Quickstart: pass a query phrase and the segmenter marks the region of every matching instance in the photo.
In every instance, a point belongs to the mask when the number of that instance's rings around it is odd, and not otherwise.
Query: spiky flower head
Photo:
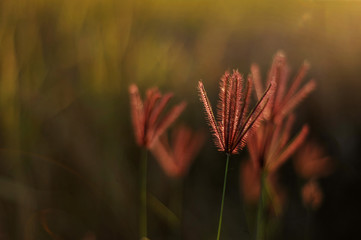
[[[272,81],[276,82],[277,86],[272,96],[270,96],[269,103],[264,112],[267,119],[268,117],[271,121],[276,122],[280,121],[294,110],[297,105],[311,92],[316,88],[316,84],[314,80],[308,81],[304,86],[300,88],[303,79],[310,67],[309,63],[306,61],[302,64],[297,74],[289,86],[288,87],[289,75],[289,68],[285,54],[281,51],[278,51],[275,56],[267,77],[266,85]],[[258,99],[260,99],[264,88],[261,80],[260,71],[258,65],[254,64],[251,67],[251,72],[254,78],[255,88]]]
[[[143,104],[138,88],[135,84],[131,84],[129,88],[132,120],[133,124],[136,141],[139,146],[143,146],[149,149],[153,146],[153,144],[164,131],[175,121],[185,108],[186,104],[187,103],[183,102],[173,107],[168,113],[161,117],[162,113],[170,99],[172,98],[173,94],[169,93],[162,95],[157,88],[152,88],[147,90],[145,99]]]
[[[266,168],[270,171],[274,171],[290,157],[304,142],[309,130],[307,125],[304,125],[298,135],[292,140],[290,140],[290,134],[295,117],[292,113],[296,106],[311,92],[315,89],[316,85],[315,81],[311,80],[300,88],[301,83],[309,68],[309,64],[305,61],[288,87],[289,75],[289,69],[285,55],[281,50],[275,56],[267,77],[266,84],[272,81],[276,82],[274,94],[270,96],[269,102],[264,112],[264,117],[266,120],[255,134],[249,140],[248,147],[252,160],[257,167]],[[262,97],[263,86],[260,75],[259,67],[254,64],[251,67],[251,72],[254,78],[256,94],[259,99]]]
[[[249,112],[250,99],[252,86],[252,79],[249,75],[245,84],[243,77],[237,70],[233,70],[233,73],[226,72],[221,79],[220,84],[219,101],[217,111],[217,120],[214,114],[211,105],[204,87],[203,83],[199,80],[198,87],[200,95],[200,99],[204,106],[208,123],[214,136],[214,141],[219,151],[222,151],[228,154],[234,154],[244,147],[249,134],[255,130],[261,120],[262,113],[266,106],[269,96],[272,93],[271,88],[271,83],[251,112]]]
[[[295,115],[291,115],[275,125],[271,122],[266,122],[262,124],[255,134],[250,137],[247,144],[251,159],[255,167],[261,169],[265,169],[269,172],[275,172],[285,161],[291,157],[300,146],[304,143],[309,131],[309,127],[305,124],[296,136],[291,139],[291,130],[295,119]]]

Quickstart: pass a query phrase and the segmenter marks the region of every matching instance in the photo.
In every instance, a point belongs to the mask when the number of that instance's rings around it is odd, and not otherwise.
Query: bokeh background
[[[303,206],[291,160],[280,170],[290,199],[277,220],[272,235],[272,239],[304,239],[304,231],[309,231],[309,239],[355,239],[360,236],[361,144],[360,140],[361,124],[361,1],[325,0],[281,1],[151,0],[81,0],[77,1],[55,0],[1,0],[0,5],[0,239],[138,239],[139,165],[140,152],[134,141],[130,117],[128,85],[135,82],[143,93],[148,87],[157,86],[163,92],[175,92],[172,105],[186,99],[188,107],[177,122],[183,122],[195,129],[208,130],[196,89],[197,81],[202,79],[214,106],[217,99],[218,81],[225,70],[235,68],[247,75],[252,62],[258,63],[265,78],[274,54],[279,50],[284,50],[294,74],[305,58],[312,64],[306,79],[316,78],[317,88],[298,108],[295,133],[305,121],[311,126],[311,138],[318,139],[337,163],[337,168],[333,174],[320,180],[324,196],[323,205],[317,210],[310,212]],[[216,235],[224,169],[224,155],[216,151],[209,134],[206,144],[183,180],[173,180],[168,178],[152,157],[149,163],[149,239],[214,239]],[[249,231],[253,232],[254,211],[243,203],[239,185],[239,166],[248,156],[246,150],[231,160],[225,207],[222,238],[227,239],[251,239]]]

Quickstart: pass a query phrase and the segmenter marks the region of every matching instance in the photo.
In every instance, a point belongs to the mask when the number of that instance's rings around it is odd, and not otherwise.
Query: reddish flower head
[[[324,149],[315,142],[311,141],[304,145],[297,153],[294,160],[294,164],[296,172],[302,177],[308,179],[306,178],[313,179],[327,176],[333,172],[335,166],[333,161],[324,151]]]
[[[275,56],[267,78],[267,83],[275,80],[276,84],[274,92],[270,97],[269,102],[264,112],[266,121],[262,125],[259,130],[249,140],[247,145],[252,159],[255,165],[261,168],[265,167],[270,171],[276,171],[278,167],[286,161],[304,142],[309,130],[307,125],[304,125],[299,133],[293,140],[289,141],[291,130],[295,117],[291,114],[294,109],[310,92],[314,90],[316,85],[313,79],[307,83],[299,90],[298,89],[310,65],[305,62],[301,67],[298,73],[288,88],[289,70],[285,56],[282,52],[278,52]],[[258,65],[251,65],[251,71],[254,78],[256,92],[259,99],[262,97],[263,86],[260,75]]]
[[[242,162],[241,166],[240,183],[242,194],[243,199],[248,203],[257,203],[259,200],[261,189],[261,172],[259,168],[255,167],[251,161],[247,160],[247,161]],[[287,200],[287,196],[285,191],[281,184],[279,184],[278,178],[278,174],[270,174],[266,176],[265,183],[267,191],[268,196],[271,201],[269,206],[274,213],[278,215],[282,212],[283,208]]]
[[[250,96],[251,94],[252,82],[250,77],[248,77],[245,88],[244,85],[244,80],[237,70],[233,70],[233,74],[226,72],[221,79],[220,86],[219,100],[217,112],[217,121],[216,119],[202,82],[200,80],[198,86],[200,94],[200,98],[204,105],[208,122],[215,137],[215,143],[219,150],[227,153],[228,154],[234,154],[244,147],[247,138],[250,132],[254,131],[259,124],[263,110],[264,110],[268,99],[271,94],[271,84],[262,96],[252,111],[249,113]]]
[[[263,123],[256,133],[251,136],[248,141],[247,146],[253,163],[255,167],[265,169],[270,172],[274,172],[293,154],[304,142],[308,133],[309,129],[307,125],[304,125],[298,135],[291,140],[290,139],[290,135],[293,123],[295,118],[294,115],[291,115],[283,121],[279,122],[275,125],[270,122]]]
[[[282,120],[286,116],[293,111],[294,108],[311,92],[315,89],[316,85],[315,81],[311,80],[298,90],[299,87],[310,66],[307,62],[304,62],[287,91],[287,87],[289,78],[289,68],[287,64],[286,58],[283,52],[279,51],[275,56],[271,67],[268,74],[267,81],[266,81],[268,85],[271,81],[275,81],[277,85],[273,95],[270,96],[268,107],[264,110],[266,117],[275,122]],[[254,64],[251,67],[251,72],[254,78],[255,88],[258,99],[260,99],[264,88],[261,80],[260,71],[258,65]]]
[[[317,182],[313,180],[310,180],[304,185],[301,191],[302,198],[303,202],[306,207],[309,207],[315,210],[315,209],[319,208],[322,203],[323,199],[323,194]]]
[[[173,94],[169,93],[162,96],[162,95],[157,88],[152,88],[147,90],[146,94],[146,98],[143,103],[139,93],[138,87],[133,83],[129,88],[131,107],[132,118],[133,124],[136,140],[138,145],[143,146],[147,148],[151,148],[155,140],[174,122],[184,109],[186,105],[184,101],[171,109],[165,116],[161,117],[162,112],[169,101],[172,98]]]
[[[193,133],[192,130],[185,126],[180,126],[176,128],[172,135],[172,145],[170,145],[168,140],[167,135],[163,135],[160,140],[155,143],[151,150],[153,154],[160,164],[166,174],[171,177],[181,177],[185,175],[191,163],[201,148],[204,142],[205,138],[203,133],[199,132]]]

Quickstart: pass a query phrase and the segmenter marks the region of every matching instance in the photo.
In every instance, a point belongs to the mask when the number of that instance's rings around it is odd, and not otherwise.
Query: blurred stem
[[[265,185],[265,171],[263,170],[261,170],[260,183],[261,185],[260,190],[260,194],[258,206],[257,219],[256,231],[256,235],[255,239],[258,240],[263,240],[264,238],[264,203]]]
[[[307,206],[306,212],[307,211],[306,219],[305,234],[304,239],[306,240],[310,239],[310,234],[311,214],[310,210]]]
[[[141,176],[140,196],[140,200],[141,204],[140,209],[140,224],[139,228],[140,234],[140,239],[147,238],[147,167],[148,153],[147,149],[144,148],[142,153],[141,168],[141,173],[140,178]]]
[[[175,212],[178,217],[180,221],[179,227],[181,230],[182,226],[183,212],[184,194],[184,186],[183,179],[181,178],[177,179],[175,179],[175,191],[173,195],[173,204],[175,211]]]
[[[226,187],[227,177],[228,169],[230,154],[227,153],[227,157],[225,171],[223,187],[222,199],[221,203],[221,207],[219,221],[218,229],[217,240],[219,240],[221,231],[222,219],[223,213],[223,209],[225,193]]]
[[[158,199],[153,195],[150,193],[148,194],[147,203],[149,204],[147,204],[149,208],[159,215],[159,217],[163,219],[166,222],[174,229],[178,228],[178,227],[180,224],[180,220],[174,212],[173,212]]]

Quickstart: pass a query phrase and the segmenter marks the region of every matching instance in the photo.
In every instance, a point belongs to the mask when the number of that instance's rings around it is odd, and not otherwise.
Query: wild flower
[[[155,140],[175,121],[185,108],[186,104],[187,103],[183,102],[173,107],[166,115],[161,118],[161,115],[170,99],[171,99],[173,95],[172,93],[168,93],[162,96],[162,95],[157,88],[152,88],[147,90],[146,95],[144,102],[142,100],[139,93],[138,87],[133,83],[129,88],[131,107],[131,111],[132,119],[136,141],[139,146],[143,146],[147,148],[151,148]]]
[[[261,170],[254,165],[252,161],[248,160],[241,163],[240,170],[240,183],[242,194],[244,201],[248,204],[253,204],[258,202],[259,200],[261,192],[261,180],[260,182],[261,174]],[[272,213],[278,215],[283,211],[283,207],[287,200],[286,192],[280,183],[277,174],[267,174],[264,188],[268,194],[268,198],[271,204],[267,206]]]
[[[324,150],[319,144],[314,141],[310,141],[305,144],[302,147],[295,155],[294,162],[294,166],[295,170],[302,178],[307,179],[314,179],[327,176],[333,172],[334,168],[334,163],[330,157],[326,154]]]
[[[151,150],[152,153],[158,161],[160,165],[164,171],[169,177],[178,178],[182,177],[186,174],[191,163],[200,150],[204,142],[205,138],[203,132],[194,132],[189,128],[184,125],[181,125],[176,128],[172,134],[172,141],[170,145],[167,135],[163,134],[160,138],[154,145]]]
[[[314,141],[310,141],[301,147],[296,154],[294,160],[294,167],[297,174],[301,177],[303,181],[306,181],[301,190],[301,194],[303,202],[305,207],[315,210],[322,204],[323,198],[323,194],[321,189],[317,181],[319,178],[328,176],[332,173],[335,167],[335,162],[326,154],[324,150],[319,144]]]
[[[285,55],[280,51],[275,56],[267,78],[266,83],[275,82],[275,88],[263,113],[265,120],[254,134],[248,140],[247,145],[254,168],[259,169],[260,183],[260,192],[258,213],[257,220],[257,228],[256,239],[262,239],[264,233],[263,228],[262,217],[264,209],[264,201],[265,187],[267,187],[269,176],[274,176],[277,170],[301,145],[304,142],[309,130],[307,125],[304,125],[296,137],[290,141],[290,133],[294,120],[294,116],[290,115],[295,108],[308,94],[314,90],[316,85],[313,79],[299,89],[303,79],[309,68],[309,64],[305,61],[288,88],[289,70]],[[262,93],[264,88],[261,80],[259,67],[254,63],[251,67],[251,72],[254,79],[255,89],[258,99],[262,99]]]
[[[215,117],[211,105],[204,87],[203,83],[199,80],[198,87],[200,94],[200,98],[204,106],[208,123],[214,136],[214,141],[219,151],[223,151],[227,154],[234,154],[244,147],[250,132],[254,131],[259,124],[262,118],[262,113],[271,94],[271,83],[251,112],[249,112],[249,108],[252,85],[252,78],[248,77],[244,88],[244,80],[240,73],[235,69],[231,75],[228,71],[222,76],[220,84],[219,101],[217,111],[217,120]]]
[[[267,193],[271,200],[272,206],[276,213],[281,212],[281,203],[285,201],[285,196],[280,186],[277,182],[277,170],[304,142],[309,130],[307,125],[304,125],[299,133],[290,141],[291,131],[295,118],[296,117],[292,114],[280,122],[274,127],[272,123],[267,122],[263,123],[256,133],[249,137],[247,144],[250,156],[250,161],[246,161],[241,170],[241,177],[243,181],[242,185],[243,195],[246,201],[251,202],[257,199],[261,193],[261,184],[263,180],[264,187],[268,189]],[[253,178],[253,190],[249,185],[249,179],[246,178]],[[268,135],[271,137],[266,137]]]
[[[301,190],[303,203],[306,207],[308,207],[312,209],[317,209],[321,204],[323,200],[323,194],[318,184],[315,180],[310,180],[303,186],[302,191]]]
[[[297,105],[311,92],[315,89],[316,85],[315,81],[311,80],[299,89],[303,79],[310,67],[309,63],[305,61],[302,65],[289,87],[288,88],[289,72],[289,68],[285,54],[281,51],[278,51],[275,56],[267,77],[266,85],[275,80],[277,86],[273,95],[270,96],[269,103],[264,111],[267,118],[271,121],[276,123],[281,120],[294,110]],[[262,93],[264,88],[261,80],[260,71],[258,65],[252,63],[251,68],[251,72],[254,79],[255,89],[258,99],[262,98]]]
[[[146,97],[143,103],[138,88],[134,83],[129,88],[132,120],[136,141],[139,146],[143,147],[143,155],[140,168],[141,169],[140,180],[140,204],[139,231],[140,239],[148,239],[147,236],[147,167],[148,151],[169,126],[175,121],[184,109],[186,104],[183,102],[172,108],[165,116],[161,117],[161,115],[170,99],[172,98],[173,94],[169,93],[162,96],[162,95],[157,88],[151,88],[146,91]]]
[[[303,144],[309,131],[309,127],[305,124],[297,135],[291,140],[290,139],[292,127],[295,120],[295,115],[292,114],[285,119],[275,124],[271,122],[266,122],[261,125],[257,132],[250,137],[247,144],[251,159],[255,167],[261,169],[265,169],[269,173],[276,172],[279,167],[288,159],[292,156],[297,149]]]
[[[247,139],[251,133],[257,129],[262,118],[262,114],[267,104],[268,99],[273,92],[274,84],[270,84],[253,109],[249,112],[250,99],[252,87],[252,79],[249,75],[244,88],[244,80],[240,73],[235,69],[231,75],[228,71],[221,77],[219,99],[217,113],[217,120],[214,114],[211,105],[202,82],[199,80],[198,87],[200,95],[200,99],[204,106],[208,123],[214,136],[214,141],[219,151],[225,152],[227,157],[225,171],[221,206],[217,236],[217,240],[220,238],[224,200],[227,178],[228,168],[230,155],[236,153],[245,146]]]
[[[275,85],[274,94],[270,95],[269,102],[264,110],[265,120],[259,129],[255,134],[251,136],[247,144],[250,154],[252,160],[256,166],[262,169],[266,168],[269,171],[276,171],[301,145],[304,141],[308,133],[308,126],[304,125],[299,133],[293,140],[289,141],[291,129],[296,117],[291,114],[294,109],[310,92],[314,90],[316,85],[312,79],[299,90],[298,89],[310,65],[306,62],[302,65],[293,81],[289,87],[287,83],[289,78],[289,68],[287,64],[286,58],[283,52],[279,51],[275,56],[267,78],[267,83],[274,81]],[[254,79],[257,98],[262,99],[263,84],[261,82],[259,67],[255,64],[252,64],[251,71]]]

